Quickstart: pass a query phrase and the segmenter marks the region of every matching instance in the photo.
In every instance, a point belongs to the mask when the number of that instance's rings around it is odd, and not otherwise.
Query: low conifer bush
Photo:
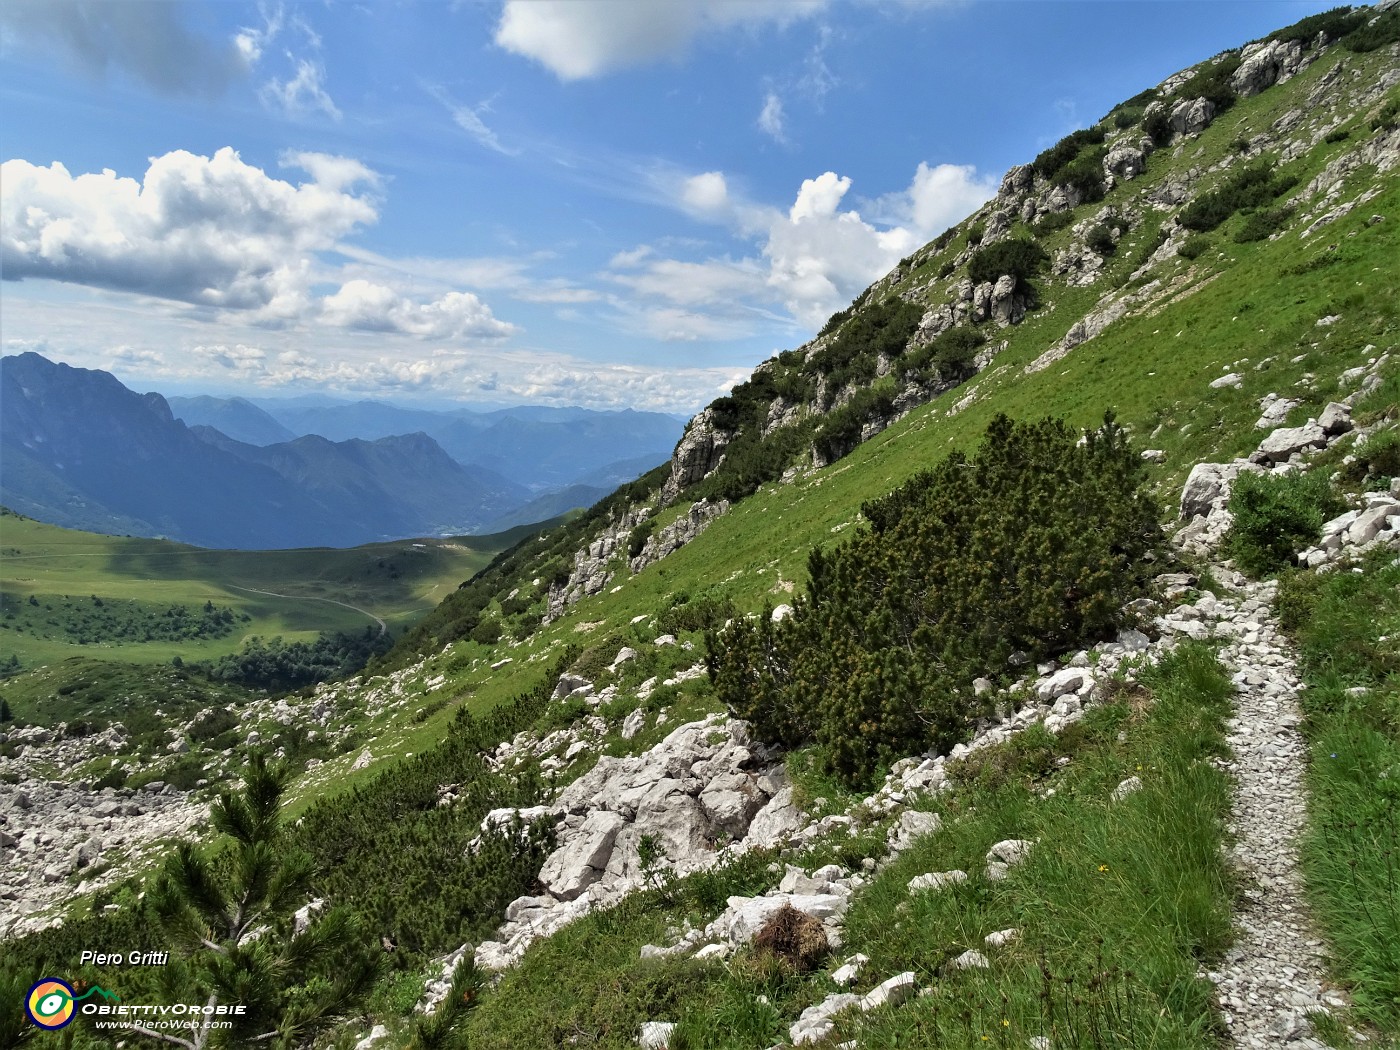
[[[1225,545],[1241,568],[1250,575],[1261,576],[1276,572],[1293,563],[1295,554],[1318,539],[1323,522],[1345,510],[1345,506],[1324,475],[1299,473],[1285,474],[1246,473],[1240,475],[1233,487],[1229,504],[1234,519]]]
[[[970,683],[976,676],[1001,676],[1024,664],[1113,635],[1124,603],[1140,592],[1161,538],[1155,504],[1144,489],[1143,465],[1110,415],[1103,427],[1084,436],[1058,420],[1019,424],[1000,416],[991,424],[975,457],[956,454],[863,510],[871,525],[835,550],[812,550],[809,584],[791,616],[776,625],[768,613],[707,634],[709,673],[719,696],[734,714],[751,721],[760,737],[792,747],[817,742],[829,770],[852,784],[864,783],[898,758],[931,746],[944,751],[963,738],[973,718],[982,713]]]

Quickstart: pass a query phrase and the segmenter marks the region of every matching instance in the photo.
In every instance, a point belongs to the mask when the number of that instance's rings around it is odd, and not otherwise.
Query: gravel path
[[[1327,988],[1321,940],[1310,926],[1302,893],[1302,876],[1298,869],[1298,842],[1306,827],[1305,767],[1308,750],[1299,729],[1302,717],[1298,699],[1300,684],[1291,647],[1270,611],[1278,584],[1249,582],[1227,570],[1217,569],[1218,575],[1240,586],[1240,596],[1218,603],[1215,614],[1224,615],[1216,630],[1230,641],[1221,654],[1222,663],[1230,670],[1237,690],[1236,711],[1229,724],[1229,741],[1235,755],[1227,767],[1237,781],[1229,828],[1235,839],[1231,857],[1245,886],[1236,914],[1236,940],[1219,973],[1211,973],[1232,1045],[1250,1050],[1283,1047],[1324,1050],[1305,1015],[1346,1004],[1336,991]]]

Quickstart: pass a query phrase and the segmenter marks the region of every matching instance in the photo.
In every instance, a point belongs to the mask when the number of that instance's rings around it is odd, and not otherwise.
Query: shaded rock
[[[1329,402],[1325,407],[1319,418],[1318,423],[1326,435],[1331,436],[1345,433],[1353,429],[1350,407],[1336,402]]]

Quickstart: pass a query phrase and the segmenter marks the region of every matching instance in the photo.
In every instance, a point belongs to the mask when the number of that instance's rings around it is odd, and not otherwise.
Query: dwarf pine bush
[[[1110,415],[1102,428],[1083,436],[1059,420],[1017,424],[1002,415],[992,422],[975,457],[957,454],[862,509],[871,526],[832,551],[812,550],[809,584],[790,618],[775,624],[767,613],[707,635],[709,672],[718,694],[734,714],[751,721],[760,737],[794,747],[817,741],[831,771],[851,783],[864,782],[897,758],[931,746],[945,750],[962,738],[979,709],[970,683],[975,676],[1005,674],[1009,660],[1034,660],[1111,635],[1122,605],[1140,590],[1148,557],[1161,543],[1156,507],[1144,489],[1143,465]]]
[[[1318,539],[1323,521],[1345,510],[1345,505],[1331,489],[1328,479],[1321,474],[1296,473],[1284,475],[1244,473],[1234,483],[1229,505],[1233,518],[1231,529],[1226,538],[1226,548],[1245,572],[1258,576],[1276,572],[1291,564],[1297,552]]]

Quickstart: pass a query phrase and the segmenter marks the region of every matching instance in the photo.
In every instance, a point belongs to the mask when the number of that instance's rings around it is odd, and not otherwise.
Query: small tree
[[[157,916],[183,955],[164,970],[170,992],[186,1003],[192,991],[205,1003],[205,1014],[186,1038],[138,1024],[128,1026],[133,1033],[193,1050],[202,1050],[209,1042],[215,1020],[232,1020],[235,1042],[286,1045],[303,1042],[316,1031],[360,1005],[377,975],[379,958],[349,910],[335,907],[310,922],[294,920],[293,910],[306,901],[313,870],[310,857],[289,842],[281,826],[280,807],[286,773],[268,768],[262,755],[252,758],[241,794],[223,792],[210,810],[213,827],[233,840],[211,857],[184,841],[167,861],[151,895]],[[219,1005],[245,1007],[242,1014],[215,1015]]]

